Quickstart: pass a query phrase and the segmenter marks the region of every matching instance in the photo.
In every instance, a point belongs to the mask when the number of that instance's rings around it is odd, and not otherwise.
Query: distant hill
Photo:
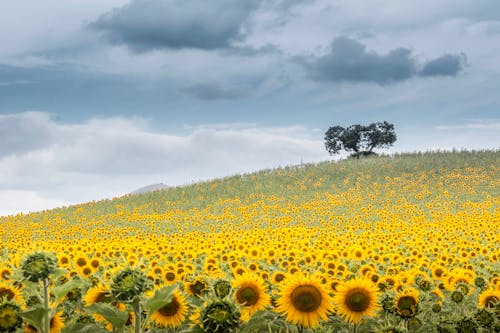
[[[142,187],[133,191],[129,194],[141,194],[156,191],[169,188],[169,186],[165,184],[161,183],[157,184],[154,184]]]

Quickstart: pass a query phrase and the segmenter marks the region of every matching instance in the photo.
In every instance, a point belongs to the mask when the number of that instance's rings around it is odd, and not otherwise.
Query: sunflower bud
[[[204,308],[202,309],[200,318],[202,323],[203,331],[206,333],[218,333],[235,332],[239,326],[240,322],[240,313],[236,305],[230,301],[216,300],[210,303]]]
[[[494,324],[494,319],[493,315],[486,310],[485,309],[481,309],[483,310],[478,311],[475,316],[476,321],[478,322],[481,327],[487,328],[492,327],[493,322]]]
[[[451,295],[451,299],[456,303],[461,303],[463,301],[464,297],[464,295],[459,291],[453,291],[453,293]]]
[[[38,282],[45,279],[49,277],[50,274],[54,272],[57,263],[57,259],[53,255],[46,253],[35,253],[27,256],[22,263],[21,268],[23,275],[27,279],[32,282]]]
[[[214,292],[217,297],[221,299],[227,296],[231,291],[231,285],[229,281],[223,279],[219,279],[214,282],[213,287]]]
[[[129,302],[146,291],[147,287],[147,278],[145,274],[141,271],[136,269],[126,268],[115,275],[113,279],[113,283],[111,285],[111,291],[112,295],[116,300],[125,302]]]
[[[472,320],[468,319],[463,319],[465,320],[460,321],[456,327],[456,329],[457,333],[476,333],[477,331],[477,326]]]

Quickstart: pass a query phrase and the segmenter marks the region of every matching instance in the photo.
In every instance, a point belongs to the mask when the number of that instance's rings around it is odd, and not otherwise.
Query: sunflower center
[[[171,302],[167,304],[158,310],[159,313],[163,316],[168,317],[173,316],[177,314],[180,308],[180,303],[174,298]]]
[[[250,306],[255,305],[258,301],[259,297],[259,293],[251,286],[247,286],[239,289],[236,293],[236,298],[238,303],[246,306]]]
[[[8,300],[10,300],[14,298],[15,297],[15,293],[11,290],[7,288],[0,287],[0,299],[5,297]]]
[[[320,291],[315,287],[311,285],[301,285],[294,289],[290,297],[292,303],[294,307],[298,310],[302,312],[313,312],[319,308],[322,302],[322,296]]]
[[[345,304],[350,311],[357,312],[362,312],[368,309],[371,303],[370,295],[365,289],[359,288],[355,288],[348,291],[345,297]]]
[[[95,303],[108,303],[112,302],[113,298],[112,300],[111,293],[108,291],[102,291],[98,293],[95,298]]]

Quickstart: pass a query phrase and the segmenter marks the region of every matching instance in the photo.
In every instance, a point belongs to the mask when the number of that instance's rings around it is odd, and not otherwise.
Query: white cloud
[[[260,169],[323,160],[329,158],[323,146],[322,137],[317,131],[298,126],[293,127],[263,128],[250,124],[222,125],[193,127],[188,135],[173,135],[153,131],[146,120],[138,118],[120,118],[94,119],[78,124],[66,124],[58,123],[46,113],[36,112],[28,112],[0,117],[0,127],[3,137],[10,138],[11,145],[3,144],[0,157],[0,188],[4,194],[6,204],[3,213],[8,212],[35,210],[63,204],[81,202],[122,195],[145,185],[162,182],[172,186],[239,173],[253,172]],[[19,193],[28,193],[28,200]],[[6,193],[19,194],[10,196]]]
[[[0,216],[8,215],[12,215],[20,213],[27,213],[37,211],[68,205],[68,202],[61,200],[44,197],[35,191],[17,190],[0,190],[0,201],[2,205],[0,209]]]

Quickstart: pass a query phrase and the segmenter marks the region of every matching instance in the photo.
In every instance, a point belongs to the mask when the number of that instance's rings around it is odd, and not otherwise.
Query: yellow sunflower
[[[6,284],[0,283],[0,301],[3,299],[9,301],[11,301],[17,304],[21,303],[23,299],[20,290],[16,287],[9,285],[11,284]]]
[[[165,327],[174,328],[179,327],[184,321],[186,317],[188,311],[188,307],[184,297],[177,291],[173,295],[172,300],[167,304],[158,310],[154,312],[151,316],[151,320],[161,327]]]
[[[241,307],[241,312],[242,320],[247,321],[251,315],[260,310],[264,310],[266,306],[270,304],[270,297],[266,292],[262,278],[254,274],[246,273],[236,278],[233,283],[233,287],[236,291],[234,295],[236,301]]]
[[[338,308],[337,313],[345,318],[348,322],[357,324],[361,322],[363,316],[375,316],[375,311],[379,309],[378,297],[379,297],[377,289],[370,280],[355,278],[357,279],[350,280],[342,284],[337,287],[337,292],[334,297],[334,300]]]
[[[327,313],[333,311],[333,306],[332,301],[326,290],[320,283],[316,277],[306,277],[299,273],[288,277],[284,280],[279,293],[279,297],[276,310],[277,312],[286,314],[286,320],[295,324],[299,324],[305,327],[314,327],[318,325],[321,320],[327,320]]]
[[[106,287],[101,284],[98,284],[97,286],[89,289],[83,299],[86,304],[89,305],[97,303],[109,303],[113,301],[112,294],[111,296],[111,291]]]
[[[484,291],[479,295],[478,306],[480,308],[491,308],[495,307],[495,305],[500,303],[500,290],[490,288]]]
[[[64,322],[62,316],[62,311],[55,313],[53,317],[51,318],[50,323],[50,333],[60,333],[62,329],[64,326]]]

